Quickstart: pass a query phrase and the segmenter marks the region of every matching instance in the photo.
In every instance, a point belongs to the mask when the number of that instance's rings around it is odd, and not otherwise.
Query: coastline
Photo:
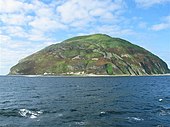
[[[77,75],[0,75],[1,76],[8,76],[23,77],[144,77],[148,76],[146,77],[151,76],[151,77],[154,76],[170,76],[170,73],[166,74],[159,74],[145,75],[99,75],[91,74]]]

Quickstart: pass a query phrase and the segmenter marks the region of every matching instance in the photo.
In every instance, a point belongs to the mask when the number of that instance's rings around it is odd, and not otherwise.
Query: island
[[[91,34],[93,35],[80,36],[74,37],[66,40],[60,43],[53,44],[25,58],[20,60],[17,64],[10,69],[9,75],[54,75],[58,76],[73,75],[132,75],[148,75],[161,74],[165,74],[170,72],[166,63],[162,59],[143,48],[120,38],[116,38],[109,36],[105,34]]]

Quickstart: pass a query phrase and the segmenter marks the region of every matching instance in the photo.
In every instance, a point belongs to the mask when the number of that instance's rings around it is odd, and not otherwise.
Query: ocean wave
[[[0,116],[8,116],[6,117],[15,116],[13,117],[18,116],[17,114],[17,110],[15,109],[0,109]]]
[[[165,116],[170,115],[170,111],[166,110],[160,110],[159,115],[160,116]]]
[[[169,104],[167,105],[162,105],[162,108],[166,110],[170,110],[170,105]]]
[[[161,98],[160,97],[159,102],[162,102],[164,100]]]
[[[76,125],[78,125],[82,126],[87,125],[87,122],[82,121],[80,122],[75,122]]]
[[[22,75],[20,76],[27,77],[43,77],[43,75]]]
[[[133,122],[144,121],[144,119],[143,118],[135,117],[127,117],[127,118],[129,122]]]
[[[99,116],[112,115],[110,114],[119,115],[126,114],[128,112],[124,111],[119,111],[109,110],[107,111],[101,111],[99,115]]]
[[[37,118],[37,117],[44,112],[40,111],[33,111],[26,109],[20,109],[18,113],[23,117],[25,117],[33,119]]]

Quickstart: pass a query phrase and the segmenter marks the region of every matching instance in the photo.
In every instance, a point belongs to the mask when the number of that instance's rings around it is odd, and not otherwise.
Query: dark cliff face
[[[117,38],[113,38],[107,35],[101,34],[94,34],[96,35],[82,36],[76,37],[66,40],[61,43],[55,44],[45,48],[44,49],[21,60],[20,60],[18,64],[12,67],[9,74],[40,75],[46,74],[53,75],[64,75],[85,74],[108,75],[143,75],[162,74],[169,73],[169,68],[168,70],[167,64],[158,57],[146,50],[125,40]]]

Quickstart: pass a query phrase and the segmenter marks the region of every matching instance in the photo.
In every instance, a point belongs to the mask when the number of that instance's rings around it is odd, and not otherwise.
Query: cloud
[[[27,11],[27,12],[32,9],[34,8],[34,4],[30,4],[25,2],[23,2],[19,0],[0,0],[0,6],[1,4],[0,9],[0,13],[19,13]],[[38,0],[34,0],[36,1]]]
[[[29,50],[10,50],[7,48],[0,48],[1,53],[0,56],[0,67],[1,65],[0,71],[1,75],[2,73],[5,74],[3,73],[7,74],[9,71],[9,67],[11,67],[17,63],[21,58],[25,57],[33,51]]]
[[[41,40],[49,41],[50,39],[49,37],[44,37],[46,36],[60,30],[68,30],[72,31],[76,28],[77,29],[82,30],[104,22],[110,23],[110,22],[114,23],[116,21],[120,21],[121,17],[120,13],[125,7],[125,3],[121,0],[114,0],[116,1],[108,0],[103,1],[99,0],[69,0],[53,1],[48,4],[43,3],[42,1],[36,0],[30,2],[22,0],[11,0],[7,1],[5,0],[1,0],[0,5],[4,5],[0,11],[0,20],[3,25],[3,32],[14,37],[21,37],[27,40],[36,41],[43,41]]]
[[[4,34],[10,35],[10,37],[19,37],[24,38],[22,37],[27,37],[27,33],[25,31],[22,27],[18,26],[8,25],[10,26],[5,26],[1,27],[0,31],[1,29],[2,33],[6,33]]]
[[[58,6],[56,11],[59,13],[62,22],[68,24],[73,23],[77,21],[81,22],[81,24],[88,24],[89,22],[93,22],[98,19],[110,19],[110,22],[113,16],[114,18],[114,13],[123,9],[124,7],[124,2],[121,0],[115,0],[114,2],[111,0],[107,0],[103,1],[99,0],[69,0],[63,4],[59,6]],[[83,22],[85,23],[82,23]]]
[[[17,63],[20,59],[25,57],[45,47],[54,43],[55,42],[46,42],[46,41],[42,43],[34,43],[33,45],[31,41],[24,42],[26,41],[18,41],[20,42],[13,40],[8,36],[4,35],[0,35],[0,40],[1,38],[0,45],[1,43],[0,50],[0,74],[7,74],[9,71],[10,67],[11,67]]]
[[[31,16],[27,16],[22,13],[17,14],[13,13],[11,14],[4,14],[0,15],[0,20],[6,24],[7,25],[27,25],[25,24],[33,19],[33,17]]]
[[[157,4],[164,4],[170,2],[170,0],[135,0],[135,1],[137,5],[137,6],[147,8]]]
[[[0,44],[2,44],[4,42],[8,42],[12,39],[8,36],[4,35],[0,35],[0,41],[1,39]]]
[[[0,5],[4,5],[5,6],[1,6],[0,15],[0,21],[2,24],[1,33],[5,33],[11,36],[16,38],[18,37],[25,38],[26,40],[37,41],[41,41],[43,40],[46,41],[51,39],[44,36],[48,35],[47,34],[57,31],[57,30],[66,29],[67,27],[59,21],[59,19],[55,13],[54,14],[55,10],[52,4],[50,4],[48,5],[38,0],[31,1],[28,3],[20,0],[11,0],[7,1],[5,0],[1,0],[0,3]]]
[[[48,7],[43,7],[45,8],[39,7],[35,12],[38,17],[51,17],[55,15],[52,9]]]
[[[55,20],[44,17],[42,18],[36,18],[31,22],[28,24],[31,26],[35,29],[37,29],[45,32],[50,30],[59,29],[65,29],[66,27],[66,26],[60,23]]]
[[[159,23],[161,24],[157,24],[152,26],[152,30],[156,31],[160,31],[161,30],[170,28],[170,24],[168,23]]]
[[[170,28],[170,15],[166,17],[165,17],[162,23],[156,24],[151,27],[151,30],[158,31]]]
[[[20,11],[23,7],[23,3],[16,0],[1,0],[0,3],[1,6],[0,9],[1,14],[2,12],[7,13],[11,13]]]

